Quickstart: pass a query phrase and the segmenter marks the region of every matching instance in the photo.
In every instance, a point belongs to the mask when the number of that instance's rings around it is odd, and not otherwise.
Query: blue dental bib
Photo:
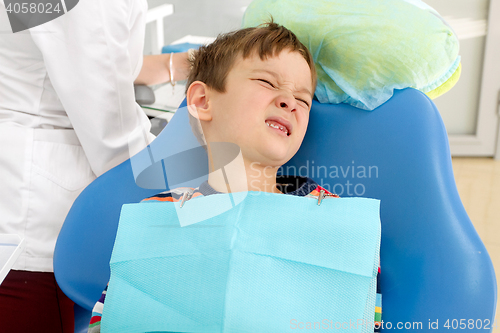
[[[111,276],[103,313],[101,328],[104,332],[291,332],[309,323],[319,325],[324,329],[339,329],[357,332],[373,332],[377,270],[379,263],[380,229],[379,200],[362,198],[325,198],[318,207],[316,199],[260,192],[242,192],[230,194],[215,194],[186,201],[180,209],[180,202],[172,202],[128,204],[123,206],[111,261]]]

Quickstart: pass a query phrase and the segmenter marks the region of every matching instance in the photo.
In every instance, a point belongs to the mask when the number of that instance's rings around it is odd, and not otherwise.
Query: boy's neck
[[[266,166],[256,162],[251,162],[244,159],[240,154],[238,157],[224,167],[213,172],[213,161],[209,161],[210,173],[209,172],[208,182],[211,187],[218,192],[229,193],[252,191],[256,191],[272,193],[283,193],[277,189],[276,175],[279,167]]]

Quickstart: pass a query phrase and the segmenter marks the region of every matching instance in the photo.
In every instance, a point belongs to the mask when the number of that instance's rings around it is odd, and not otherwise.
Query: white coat
[[[134,100],[133,81],[141,70],[147,5],[146,0],[82,0],[68,13],[44,24],[22,32],[12,34],[3,0],[0,0],[0,233],[18,234],[25,238],[26,247],[13,269],[35,271],[53,271],[52,259],[56,239],[67,213],[78,194],[96,177],[130,157],[128,142],[149,141],[154,137],[149,134],[150,121]]]

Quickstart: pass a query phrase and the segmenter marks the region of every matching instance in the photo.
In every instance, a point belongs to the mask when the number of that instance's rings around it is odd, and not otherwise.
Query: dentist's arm
[[[133,83],[141,68],[144,37],[146,2],[141,0],[85,0],[78,3],[72,10],[60,17],[30,30],[32,37],[43,56],[48,76],[67,114],[85,152],[94,173],[98,176],[130,157],[129,144],[144,146],[154,138],[149,132],[151,126],[147,117],[135,101]]]

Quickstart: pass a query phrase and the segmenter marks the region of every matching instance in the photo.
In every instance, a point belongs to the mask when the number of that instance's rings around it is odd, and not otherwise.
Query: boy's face
[[[269,57],[263,61],[256,54],[244,59],[239,56],[227,76],[225,86],[227,92],[221,93],[211,90],[209,102],[212,118],[208,125],[207,132],[210,141],[233,142],[241,148],[244,159],[249,163],[257,162],[264,166],[281,166],[294,156],[302,142],[307,128],[312,100],[312,80],[310,68],[304,58],[297,52],[292,52],[285,50],[275,57]]]

